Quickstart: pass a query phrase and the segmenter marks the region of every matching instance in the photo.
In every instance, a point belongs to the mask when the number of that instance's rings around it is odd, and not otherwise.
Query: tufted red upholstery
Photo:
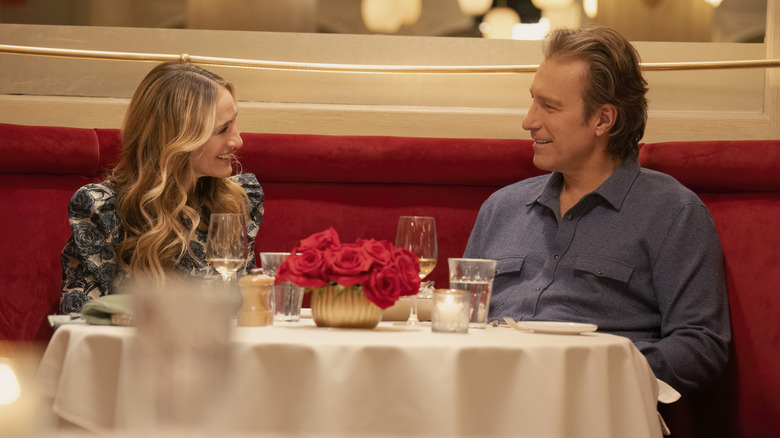
[[[422,215],[436,217],[439,253],[439,263],[429,278],[439,284],[448,285],[446,258],[461,256],[480,205],[496,189],[517,180],[542,173],[530,163],[532,150],[528,141],[342,136],[281,135],[277,134],[244,134],[244,147],[239,153],[244,170],[255,173],[263,186],[266,195],[265,216],[257,241],[259,251],[289,251],[304,237],[333,225],[345,242],[364,236],[394,241],[398,217],[402,215]]]
[[[256,251],[289,251],[300,238],[333,225],[345,241],[365,236],[393,240],[399,215],[430,215],[436,218],[439,237],[439,264],[430,277],[439,285],[447,285],[446,258],[461,255],[480,204],[497,188],[542,172],[532,166],[530,141],[518,140],[456,139],[268,134],[243,134],[244,147],[240,152],[243,171],[256,173],[266,193],[265,217],[257,241]],[[728,374],[720,387],[661,409],[673,432],[672,437],[730,437],[775,438],[780,430],[780,311],[780,264],[775,260],[780,244],[780,140],[763,141],[691,142],[644,144],[639,157],[643,166],[670,174],[698,193],[713,215],[724,250],[734,342]],[[69,236],[66,207],[72,193],[83,184],[101,179],[101,175],[116,162],[121,145],[118,131],[27,126],[0,124],[0,265],[4,272],[0,286],[0,339],[46,341],[51,334],[44,317],[56,310],[59,294],[60,275],[59,254]]]

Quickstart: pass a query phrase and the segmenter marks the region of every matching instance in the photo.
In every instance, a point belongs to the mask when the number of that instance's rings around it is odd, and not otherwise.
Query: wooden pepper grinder
[[[237,311],[237,326],[266,326],[273,325],[274,315],[274,277],[261,274],[255,274],[254,269],[252,274],[242,277],[239,281],[239,285],[243,299],[242,307]]]

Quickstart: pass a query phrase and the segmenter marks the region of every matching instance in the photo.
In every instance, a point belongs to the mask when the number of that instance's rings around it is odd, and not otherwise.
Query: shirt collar
[[[613,174],[596,189],[587,196],[595,195],[599,196],[609,203],[614,209],[619,210],[631,186],[638,175],[641,168],[636,157],[628,157],[623,162],[613,173]],[[558,172],[553,172],[537,197],[527,204],[529,206],[535,203],[549,206],[551,201],[557,204],[563,183],[563,175]]]

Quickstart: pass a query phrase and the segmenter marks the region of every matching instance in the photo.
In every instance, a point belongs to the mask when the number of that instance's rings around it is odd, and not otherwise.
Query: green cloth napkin
[[[82,318],[89,324],[98,325],[112,325],[111,317],[115,314],[132,315],[133,311],[131,298],[131,294],[114,294],[112,295],[106,295],[89,301],[83,305],[81,313]]]

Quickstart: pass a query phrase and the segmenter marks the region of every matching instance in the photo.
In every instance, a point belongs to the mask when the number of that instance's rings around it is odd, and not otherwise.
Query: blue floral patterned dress
[[[69,203],[68,212],[72,235],[62,252],[61,263],[63,272],[60,311],[64,314],[81,311],[83,304],[89,300],[114,292],[129,275],[119,267],[116,248],[123,238],[122,224],[116,213],[114,189],[103,183],[85,185],[75,192]],[[255,175],[247,173],[231,177],[232,181],[240,185],[247,193],[249,218],[247,228],[250,258],[245,269],[255,268],[254,243],[264,212],[264,193]],[[205,246],[207,234],[204,230],[196,230],[195,236],[190,242],[191,255],[187,254],[176,264],[175,270],[183,274],[201,278],[218,279],[218,274],[205,260]],[[203,221],[205,212],[200,211]],[[128,253],[124,259],[129,260]]]

